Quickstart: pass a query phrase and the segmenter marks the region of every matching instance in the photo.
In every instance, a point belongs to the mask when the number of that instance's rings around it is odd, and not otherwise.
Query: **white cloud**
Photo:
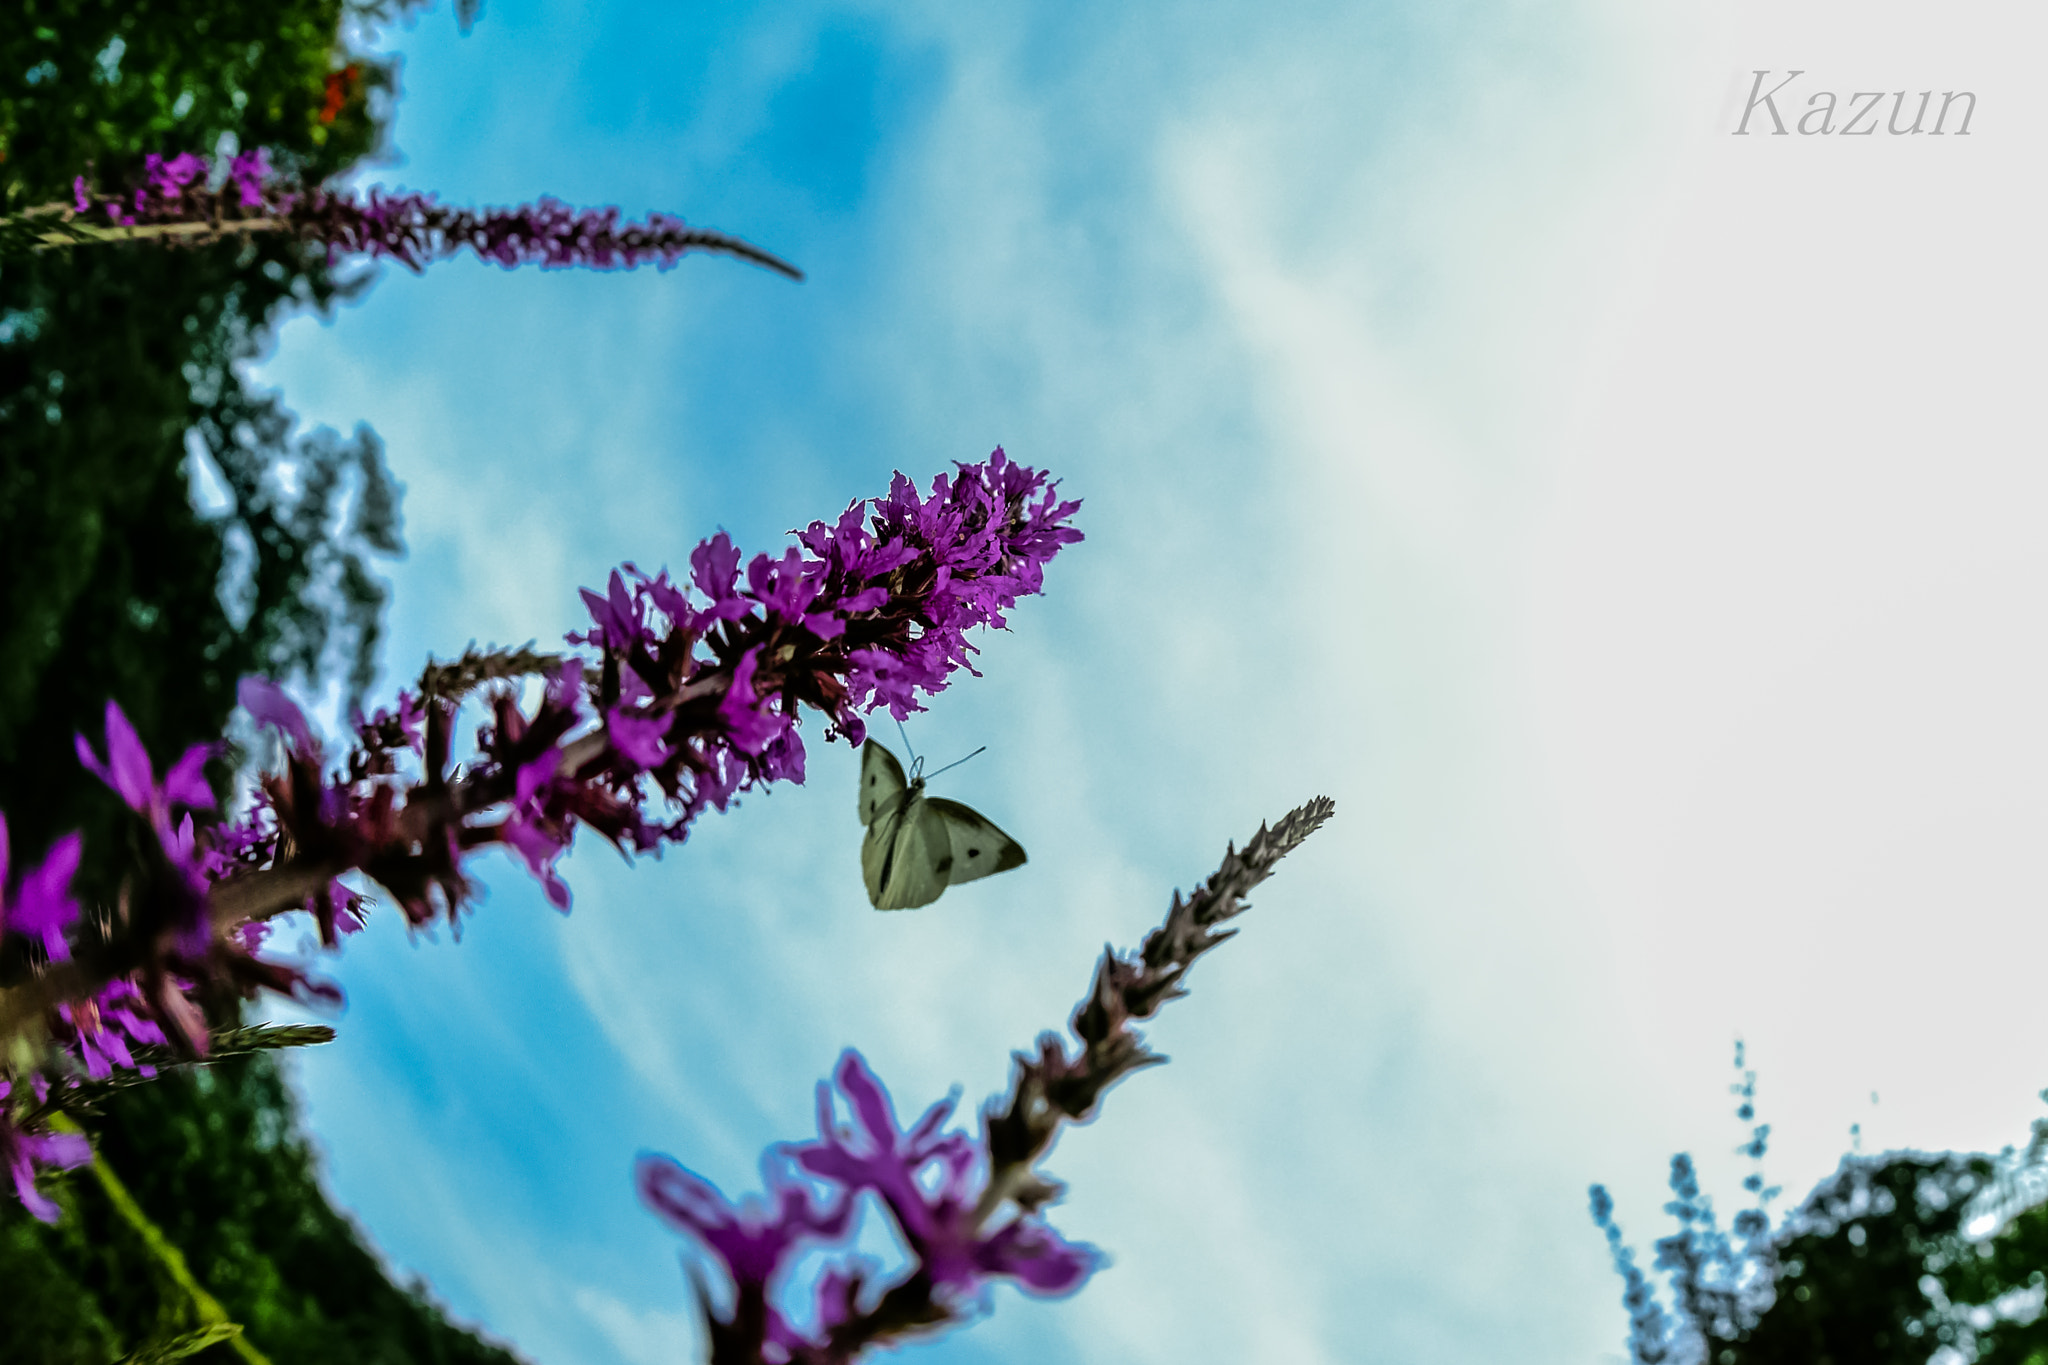
[[[2013,330],[2042,311],[2021,120],[2018,10],[1984,5],[1928,24],[1898,7],[1715,8],[1650,19],[1633,5],[1135,10],[1057,25],[1022,11],[932,10],[899,31],[945,54],[942,102],[883,158],[846,260],[861,286],[821,282],[801,325],[833,338],[835,386],[809,410],[780,377],[750,389],[692,375],[704,310],[754,295],[678,294],[605,314],[583,375],[551,389],[512,335],[486,335],[467,379],[398,387],[369,361],[333,401],[381,403],[421,556],[448,570],[411,626],[547,638],[614,558],[673,559],[720,516],[772,531],[877,481],[996,443],[1067,477],[1089,536],[914,736],[927,752],[992,751],[946,780],[1026,842],[1032,862],[917,915],[873,916],[858,893],[849,755],[820,753],[810,789],[750,800],[661,864],[616,873],[586,850],[568,868],[580,896],[549,1011],[584,1011],[646,1093],[646,1140],[742,1191],[761,1145],[808,1130],[810,1081],[857,1043],[910,1109],[963,1082],[970,1104],[1002,1085],[1005,1055],[1070,1008],[1104,939],[1129,945],[1232,839],[1318,789],[1339,797],[1339,819],[1290,864],[1157,1030],[1174,1064],[1133,1080],[1051,1163],[1074,1191],[1055,1221],[1118,1256],[1075,1304],[1002,1303],[996,1325],[922,1349],[930,1359],[1112,1347],[1116,1359],[1385,1358],[1584,1358],[1623,1330],[1583,1186],[1606,1177],[1646,1241],[1666,1152],[1734,1144],[1722,1101],[1729,1034],[1749,1034],[1793,1185],[1828,1162],[1877,1077],[1901,1140],[1999,1143],[2020,1131],[2032,1087],[2024,1029],[2042,660],[2027,636],[2039,495],[2022,436],[2040,343]],[[1879,82],[1984,78],[1983,144],[1852,148],[1733,143],[1722,134],[1730,71],[1821,59]],[[1886,1020],[1865,999],[1907,988],[1920,951],[1851,946],[1842,980],[1792,985],[1850,915],[1903,939],[1939,907],[1964,947],[1955,992]],[[608,1287],[575,1296],[621,1360],[647,1359],[672,1310]],[[724,460],[758,462],[758,506],[717,507]],[[683,355],[666,403],[636,363]],[[449,309],[488,319],[487,297],[449,286]]]
[[[587,1286],[579,1286],[572,1295],[576,1307],[597,1325],[625,1365],[670,1365],[699,1358],[702,1351],[702,1327],[695,1314],[676,1311],[654,1310],[631,1306],[608,1294]]]

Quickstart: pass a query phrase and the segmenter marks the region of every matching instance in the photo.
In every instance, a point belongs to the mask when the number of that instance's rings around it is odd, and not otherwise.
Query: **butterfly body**
[[[1022,865],[1027,860],[1023,848],[989,821],[960,802],[926,796],[921,759],[908,777],[890,751],[870,739],[863,748],[858,814],[867,831],[861,853],[863,877],[871,904],[879,910],[913,909],[935,901],[946,888]]]

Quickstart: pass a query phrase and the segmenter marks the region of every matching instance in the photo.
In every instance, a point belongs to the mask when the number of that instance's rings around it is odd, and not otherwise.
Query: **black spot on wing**
[[[892,838],[885,853],[883,861],[877,880],[877,884],[882,890],[882,894],[886,898],[890,882],[890,875],[894,868],[896,849],[894,840]]]

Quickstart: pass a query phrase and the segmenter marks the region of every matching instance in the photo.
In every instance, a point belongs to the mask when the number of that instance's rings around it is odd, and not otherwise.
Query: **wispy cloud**
[[[1876,882],[1830,880],[1828,864],[1886,868],[1889,925],[1943,894],[1981,904],[1980,932],[2022,935],[2024,771],[2039,660],[1997,624],[2026,616],[2033,489],[2010,452],[2038,343],[2010,344],[2042,281],[2004,227],[1959,256],[1954,224],[2031,222],[2000,161],[1739,162],[1716,126],[1730,69],[1833,31],[1761,10],[1649,19],[1635,4],[1150,7],[1057,18],[1020,7],[835,10],[681,19],[597,14],[570,34],[508,0],[464,50],[421,29],[400,136],[417,172],[478,198],[536,189],[707,213],[813,267],[801,291],[713,265],[650,278],[513,277],[464,268],[391,282],[327,330],[296,326],[270,370],[310,416],[377,424],[410,491],[393,670],[477,636],[551,640],[575,621],[573,589],[623,558],[672,563],[721,522],[752,548],[885,482],[1002,444],[1066,476],[1089,535],[912,737],[929,753],[991,752],[943,780],[1025,842],[1032,862],[915,915],[875,916],[859,893],[850,754],[820,751],[809,789],[749,800],[663,863],[626,871],[584,847],[566,868],[580,899],[565,925],[510,888],[482,914],[550,924],[459,948],[473,988],[434,1026],[478,1054],[511,1049],[551,1135],[528,1143],[429,1104],[396,1136],[346,1118],[338,1081],[307,1073],[348,1196],[358,1144],[478,1151],[533,1190],[634,1145],[662,1147],[740,1190],[762,1145],[806,1130],[811,1083],[854,1043],[907,1102],[998,1090],[1008,1051],[1064,1016],[1103,940],[1131,943],[1228,840],[1320,789],[1341,806],[1158,1029],[1174,1065],[1134,1080],[1051,1163],[1075,1190],[1060,1222],[1119,1261],[1072,1305],[1001,1304],[998,1325],[921,1349],[924,1358],[1343,1359],[1580,1359],[1619,1340],[1619,1320],[1582,1189],[1602,1177],[1647,1214],[1667,1148],[1717,1142],[1727,1034],[1754,1020],[1786,1113],[1825,1128],[1849,1111],[1823,1083],[1855,981],[1800,1012],[1747,952],[1811,953]],[[679,1302],[666,1242],[637,1219],[619,1189],[589,1222],[654,1267],[631,1282],[583,1275],[557,1297],[585,1359],[651,1360]],[[481,1248],[430,1214],[377,1205],[435,1276],[494,1253],[505,1267],[473,1301],[516,1336],[541,1312],[513,1288],[544,1259],[556,1207],[536,1195]],[[456,1073],[403,1071],[423,1017],[359,1008],[348,1044],[377,1059],[360,1084],[460,1086]],[[1846,253],[1792,244],[1813,215],[1879,209],[1905,185],[1925,201]],[[824,166],[803,110],[884,110]],[[1849,46],[1840,60],[1906,60],[1905,11],[1886,10]],[[1669,998],[1675,962],[1747,986],[1734,1003]],[[1901,352],[1884,310],[1905,300],[1929,343]],[[366,1000],[403,968],[365,953]],[[1791,1152],[1796,1168],[1827,1158],[1839,1126]],[[1939,532],[1939,550],[1901,562],[1899,538]],[[1989,50],[1979,15],[1945,59]],[[1842,800],[1920,782],[1926,801]],[[1722,947],[1697,932],[1748,903]]]

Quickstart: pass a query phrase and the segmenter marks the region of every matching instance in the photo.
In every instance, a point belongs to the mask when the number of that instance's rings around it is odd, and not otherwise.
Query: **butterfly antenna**
[[[988,746],[984,745],[959,760],[929,775],[927,779],[932,778],[963,764],[986,750]]]
[[[908,738],[907,732],[901,719],[896,720],[900,736],[907,752],[913,763],[917,761],[917,756]]]

